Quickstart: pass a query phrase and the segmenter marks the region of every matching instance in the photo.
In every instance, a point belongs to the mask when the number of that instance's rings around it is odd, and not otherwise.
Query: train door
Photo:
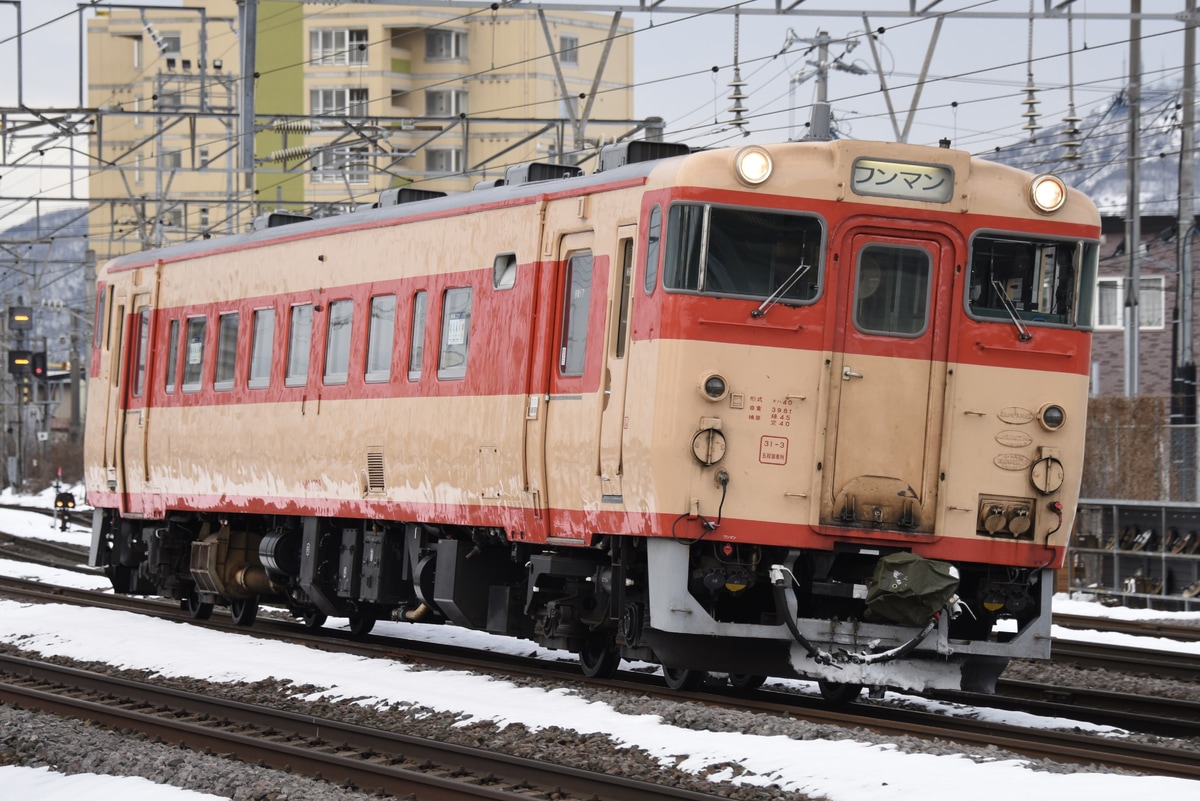
[[[932,534],[936,511],[948,340],[949,292],[941,289],[938,277],[953,275],[953,245],[939,236],[898,236],[858,231],[845,236],[839,249],[847,275],[842,283],[832,365],[836,392],[831,400],[821,518],[827,524]]]
[[[600,343],[604,338],[603,323],[607,281],[601,276],[607,260],[598,259],[593,250],[593,234],[587,232],[564,236],[559,242],[554,263],[556,308],[546,319],[550,327],[543,335],[551,350],[545,409],[545,432],[543,446],[549,538],[581,540],[588,536],[582,513],[588,501],[597,498],[597,447],[603,394],[598,387]]]
[[[629,337],[633,266],[637,225],[619,227],[616,254],[616,259],[611,280],[612,294],[609,304],[608,340],[606,345],[602,381],[602,409],[600,439],[600,493],[605,502],[620,502],[623,495],[622,479],[623,467],[622,463],[627,379],[627,353]]]
[[[103,369],[107,377],[104,452],[104,462],[107,488],[114,492],[123,492],[124,482],[121,472],[120,448],[124,440],[125,411],[122,402],[126,369],[122,359],[126,356],[124,344],[126,337],[126,317],[125,312],[129,298],[122,289],[114,288],[109,306],[107,341],[108,349],[102,354],[105,361]]]

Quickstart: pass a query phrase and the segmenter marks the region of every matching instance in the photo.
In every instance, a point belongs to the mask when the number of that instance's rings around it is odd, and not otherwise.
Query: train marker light
[[[709,374],[701,382],[702,389],[706,400],[714,401],[718,401],[726,397],[728,390],[728,385],[725,379],[721,376],[717,374]]]
[[[764,148],[757,146],[751,146],[741,149],[735,156],[735,166],[738,179],[748,185],[755,186],[763,183],[770,177],[773,167],[773,163],[770,155]]]
[[[1065,412],[1063,408],[1055,404],[1048,404],[1041,409],[1039,413],[1039,419],[1042,425],[1048,430],[1055,431],[1061,428],[1065,422]]]
[[[1062,181],[1053,175],[1041,175],[1034,178],[1030,184],[1030,198],[1033,205],[1037,210],[1046,213],[1057,211],[1065,202],[1067,194],[1066,188]]]

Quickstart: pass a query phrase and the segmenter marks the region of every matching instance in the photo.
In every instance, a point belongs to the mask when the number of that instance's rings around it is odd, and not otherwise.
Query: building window
[[[578,65],[578,51],[579,41],[578,36],[564,35],[560,37],[559,58],[561,63],[565,65]]]
[[[456,148],[448,148],[446,149],[427,149],[426,154],[426,169],[428,173],[459,173],[462,168],[461,150]]]
[[[143,68],[143,37],[137,36],[131,37],[133,54],[132,52],[133,69],[139,70]]]
[[[1097,282],[1097,293],[1098,299],[1095,326],[1096,330],[1123,330],[1125,326],[1125,288],[1129,279],[1123,278],[1100,278]],[[1165,325],[1165,290],[1163,277],[1140,277],[1138,300],[1139,330],[1162,330]]]
[[[563,320],[559,351],[559,372],[565,376],[581,376],[584,372],[589,323],[590,299],[592,285],[593,259],[589,250],[570,255],[567,267],[567,293],[564,299]]]
[[[345,384],[347,380],[350,352],[353,312],[353,300],[346,299],[329,303],[328,328],[327,333],[324,378],[324,384]]]
[[[210,152],[208,147],[201,147],[198,152],[199,158],[198,168],[203,169],[208,167],[210,163]]]
[[[364,184],[369,182],[370,166],[367,146],[353,146],[355,147],[330,148],[316,152],[313,157],[314,170],[312,180],[316,183],[340,183],[346,181],[352,184]]]
[[[177,91],[163,91],[158,93],[155,98],[156,108],[163,110],[178,110],[182,105],[181,93]]]
[[[207,228],[210,223],[210,210],[207,208],[201,208],[199,211],[199,224],[201,228]]]
[[[179,55],[181,51],[181,35],[178,33],[164,33],[158,43],[158,47],[164,56]]]
[[[176,384],[178,360],[178,352],[180,321],[176,319],[171,321],[169,328],[168,341],[168,349],[166,369],[165,390],[168,394],[174,393]]]
[[[254,310],[252,326],[252,340],[248,384],[249,388],[254,389],[266,388],[269,384],[272,359],[273,337],[275,317],[275,309],[270,308]]]
[[[315,65],[367,65],[367,57],[368,33],[366,29],[328,29],[310,31],[310,62]]]
[[[426,110],[426,116],[433,117],[455,117],[466,112],[466,91],[456,90],[425,90]]]
[[[428,30],[426,34],[426,60],[444,60],[465,59],[467,33],[442,30]]]
[[[365,371],[365,380],[369,382],[387,381],[390,377],[390,369],[395,327],[396,299],[395,295],[388,295],[371,298],[367,356]]]
[[[182,388],[184,392],[195,392],[200,390],[203,366],[206,325],[206,317],[194,317],[187,320],[183,378],[183,384]]]
[[[426,324],[427,294],[424,290],[416,293],[414,297],[408,375],[409,381],[415,381],[419,379],[422,371],[423,351]]]
[[[308,368],[311,346],[311,337],[313,309],[311,304],[300,304],[292,307],[290,316],[287,366],[285,385],[290,387],[303,386],[307,383]]]
[[[471,309],[471,287],[447,289],[443,301],[440,354],[439,353],[438,379],[460,379],[465,377],[468,352]]]
[[[167,151],[159,153],[159,163],[161,167],[168,169],[177,169],[182,167],[182,160],[180,151],[175,151]]]
[[[365,117],[368,113],[368,90],[361,88],[327,88],[310,90],[311,113],[315,116],[340,116]]]
[[[217,353],[214,380],[214,390],[227,390],[232,389],[235,375],[239,314],[235,312],[219,315],[217,338]]]

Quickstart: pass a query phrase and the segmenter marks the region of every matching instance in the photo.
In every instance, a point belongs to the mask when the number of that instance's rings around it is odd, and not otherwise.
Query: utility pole
[[[1129,82],[1127,94],[1128,127],[1127,202],[1125,232],[1125,241],[1129,265],[1129,270],[1124,301],[1125,311],[1125,397],[1135,397],[1139,392],[1139,316],[1141,227],[1140,222],[1140,74],[1141,0],[1131,0]]]

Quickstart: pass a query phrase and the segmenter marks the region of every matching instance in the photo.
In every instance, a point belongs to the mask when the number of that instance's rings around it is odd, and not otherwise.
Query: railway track
[[[742,697],[714,689],[689,694],[665,691],[658,679],[630,671],[609,682],[585,682],[591,686],[709,704],[744,711],[796,718],[843,727],[858,726],[888,735],[909,735],[949,740],[973,746],[1001,748],[1038,758],[1105,764],[1164,775],[1200,779],[1200,763],[1196,752],[1162,744],[1152,745],[1076,732],[1015,726],[881,704],[865,703],[838,710],[811,696],[759,691]],[[374,636],[359,641],[340,631],[308,632],[295,622],[262,618],[251,632],[215,618],[203,624],[246,635],[276,639],[378,658],[405,659],[465,669],[550,678],[554,681],[584,682],[573,660],[559,663],[493,654],[482,657],[477,652],[443,645],[432,645]],[[1151,712],[1137,711],[1137,699],[1124,698],[1122,703],[1136,711],[1085,709],[1085,691],[1070,691],[1078,694],[1049,700],[1011,699],[1000,701],[991,696],[963,696],[957,701],[977,706],[997,706],[1076,719],[1089,719],[1135,731],[1154,722],[1162,736],[1197,737],[1195,704],[1170,707],[1166,701]],[[173,604],[149,602],[97,593],[64,590],[53,600],[89,604],[99,599],[100,605],[191,622]],[[45,588],[28,581],[30,594],[45,593]]]
[[[0,701],[51,713],[91,720],[109,727],[133,730],[169,742],[181,742],[196,752],[207,750],[282,770],[297,771],[344,787],[401,796],[413,795],[425,801],[467,801],[471,799],[526,801],[533,795],[570,801],[585,799],[632,801],[716,801],[720,796],[531,760],[481,749],[446,743],[192,693],[18,657],[0,655]]]

